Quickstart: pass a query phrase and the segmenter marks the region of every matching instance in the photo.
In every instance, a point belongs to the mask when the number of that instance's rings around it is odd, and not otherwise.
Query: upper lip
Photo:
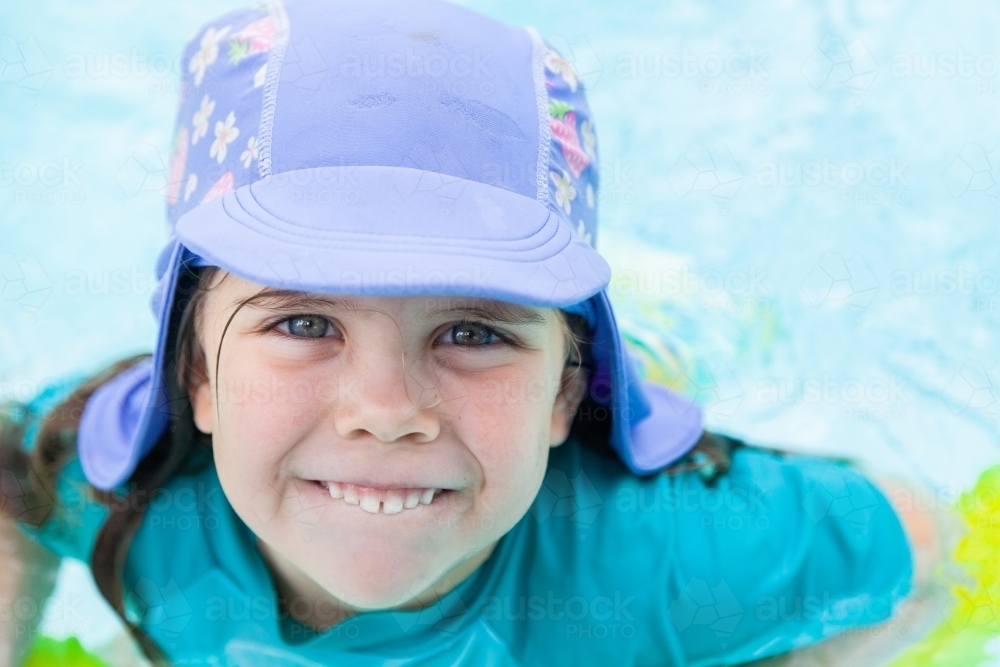
[[[351,484],[356,486],[367,487],[382,490],[425,488],[435,488],[443,490],[447,490],[446,488],[439,485],[418,483],[414,482],[377,482],[373,480],[351,479],[321,478],[313,480],[324,483],[333,481],[339,484]]]

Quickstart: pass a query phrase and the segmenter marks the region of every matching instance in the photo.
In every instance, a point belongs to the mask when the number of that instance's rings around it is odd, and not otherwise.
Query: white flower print
[[[560,74],[568,85],[571,91],[575,92],[578,84],[576,73],[572,65],[556,52],[550,50],[547,53],[544,61],[547,68],[551,71]]]
[[[192,123],[193,128],[191,141],[192,145],[196,145],[199,139],[207,134],[208,128],[208,121],[216,106],[215,101],[210,100],[209,96],[206,94],[203,99],[199,110],[194,114]]]
[[[589,244],[591,244],[591,233],[587,232],[583,221],[579,219],[578,224],[576,231],[580,238]]]
[[[586,152],[592,160],[596,160],[596,138],[594,133],[593,126],[590,120],[586,120],[581,125],[580,130],[583,141],[583,145]]]
[[[267,65],[265,64],[254,74],[254,88],[262,86],[265,82]]]
[[[258,155],[257,136],[252,136],[248,141],[247,148],[241,155],[241,159],[245,168],[249,168],[252,160],[257,159]]]
[[[554,171],[550,171],[550,176],[556,187],[556,201],[563,209],[568,216],[571,211],[571,202],[576,196],[576,190],[572,183],[568,174],[560,174]]]
[[[234,127],[235,121],[235,114],[231,110],[225,121],[217,121],[215,128],[215,134],[216,138],[211,147],[210,152],[210,157],[215,157],[220,165],[226,157],[228,144],[233,142],[239,136],[239,129]]]
[[[219,51],[218,43],[223,39],[230,29],[228,25],[221,29],[210,28],[205,32],[200,44],[200,48],[192,57],[189,63],[188,71],[194,74],[194,81],[195,85],[201,85],[207,68],[217,60]]]
[[[185,188],[184,197],[185,202],[189,200],[191,195],[197,187],[198,178],[196,173],[191,173],[188,178]]]

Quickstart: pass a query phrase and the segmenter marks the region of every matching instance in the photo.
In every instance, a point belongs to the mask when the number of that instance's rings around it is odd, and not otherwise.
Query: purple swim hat
[[[125,482],[167,429],[173,415],[165,378],[179,310],[178,281],[187,267],[216,266],[250,281],[286,289],[348,295],[443,295],[497,299],[582,314],[594,335],[590,394],[611,418],[610,446],[633,473],[650,473],[685,455],[702,434],[701,411],[688,400],[661,386],[641,379],[620,335],[606,290],[612,270],[596,250],[598,163],[596,137],[583,87],[570,64],[531,27],[511,27],[443,0],[273,0],[214,20],[193,37],[183,54],[184,75],[167,195],[170,236],[156,267],[160,282],[152,304],[160,326],[153,356],[99,388],[85,406],[79,430],[79,454],[89,482],[106,491]]]

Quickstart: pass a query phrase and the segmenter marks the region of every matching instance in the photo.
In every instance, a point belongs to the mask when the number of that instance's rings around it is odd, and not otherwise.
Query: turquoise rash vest
[[[255,536],[228,503],[211,460],[198,472],[173,477],[158,499],[155,493],[128,552],[124,574],[127,611],[177,665],[278,666],[405,666],[656,665],[701,666],[741,663],[802,647],[844,630],[885,620],[910,590],[913,570],[909,545],[900,522],[884,496],[866,478],[845,464],[809,457],[778,454],[749,447],[735,449],[731,468],[708,487],[696,472],[636,477],[615,458],[571,440],[552,450],[544,482],[529,512],[500,540],[490,557],[449,593],[425,609],[364,611],[320,633],[295,621],[278,602],[274,578],[256,545]],[[78,458],[72,458],[59,470],[57,509],[40,529],[17,521],[20,530],[61,556],[89,562],[94,540],[109,510],[92,499]],[[50,385],[31,402],[24,448],[33,448],[38,418],[74,389],[79,379]]]

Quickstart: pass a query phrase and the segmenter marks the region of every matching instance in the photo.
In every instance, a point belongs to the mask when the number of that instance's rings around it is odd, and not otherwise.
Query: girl
[[[595,249],[597,149],[584,91],[567,62],[531,29],[510,28],[464,8],[435,0],[365,2],[290,0],[234,12],[208,24],[189,44],[167,200],[172,234],[157,266],[159,335],[152,355],[124,360],[85,382],[54,386],[25,411],[9,411],[3,438],[4,511],[26,535],[62,555],[89,561],[97,585],[153,662],[203,665],[732,664],[784,652],[849,628],[883,621],[911,588],[912,561],[907,537],[885,498],[864,477],[839,464],[766,452],[702,430],[699,410],[665,388],[640,381],[623,346],[606,292],[611,270]]]

